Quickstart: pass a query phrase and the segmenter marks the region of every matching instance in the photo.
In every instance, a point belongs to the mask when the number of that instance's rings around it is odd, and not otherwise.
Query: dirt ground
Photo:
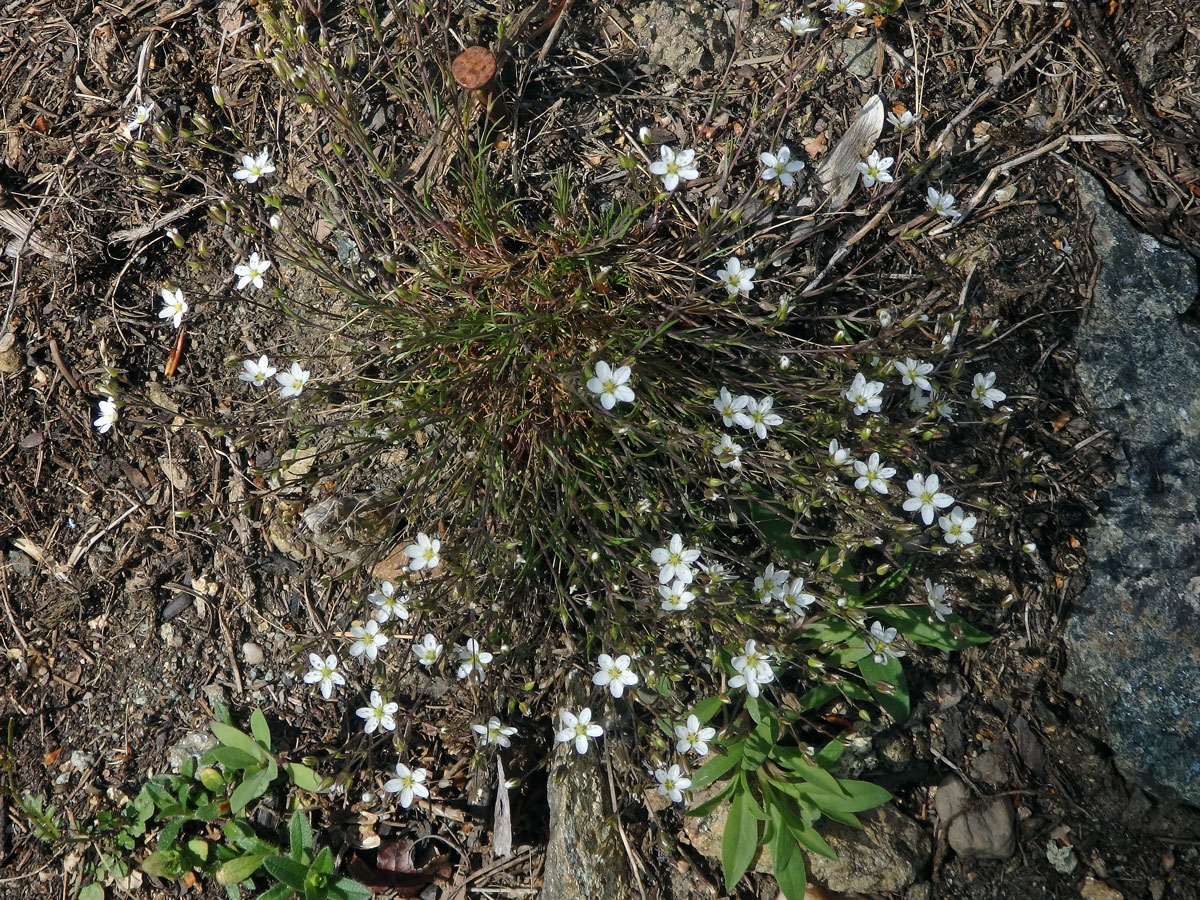
[[[253,521],[228,509],[246,454],[218,430],[188,427],[179,415],[229,422],[234,370],[261,347],[304,346],[311,336],[264,305],[233,298],[224,259],[247,245],[206,217],[204,185],[158,195],[137,188],[137,171],[111,145],[136,102],[148,97],[178,112],[211,111],[214,71],[286,162],[300,144],[259,95],[266,78],[251,48],[265,37],[251,4],[233,0],[108,3],[12,0],[0,6],[0,235],[10,245],[0,264],[0,582],[5,796],[0,801],[0,897],[69,897],[78,886],[78,859],[33,837],[13,798],[26,792],[45,797],[76,823],[163,767],[167,747],[212,720],[212,685],[241,710],[262,705],[293,732],[297,747],[340,746],[357,739],[353,717],[329,708],[318,721],[293,696],[299,647],[330,630],[350,601],[337,589],[346,561],[291,541],[289,497],[266,501]],[[948,0],[911,4],[862,31],[875,72],[911,47],[932,62],[918,80],[909,68],[860,79],[830,56],[786,138],[818,155],[870,90],[882,89],[888,106],[922,107],[927,142],[945,129],[963,196],[1009,188],[951,246],[978,260],[968,287],[973,321],[996,319],[1009,342],[993,362],[1017,410],[993,450],[1029,462],[995,498],[1020,510],[1013,546],[1035,540],[1040,551],[992,560],[994,580],[966,616],[996,636],[992,644],[939,661],[913,680],[914,718],[904,733],[906,761],[874,772],[915,819],[930,824],[929,789],[953,771],[985,792],[1009,796],[1021,822],[1018,852],[1008,861],[960,860],[940,842],[925,875],[935,898],[1200,898],[1200,813],[1161,801],[1119,777],[1085,701],[1062,693],[1062,628],[1087,574],[1085,530],[1106,476],[1107,436],[1095,431],[1074,387],[1071,334],[1084,312],[1095,262],[1071,182],[1074,165],[1096,173],[1139,227],[1200,257],[1200,9],[1176,0],[1124,0],[1098,4]],[[644,6],[576,1],[543,66],[530,51],[503,78],[528,113],[515,127],[527,182],[569,165],[589,202],[603,203],[611,142],[653,115],[661,128],[704,144],[727,135],[771,90],[785,35],[752,3],[719,7],[750,22],[708,71],[680,80],[651,67],[634,25]],[[158,285],[185,277],[225,305],[188,339],[178,376],[163,377],[172,346],[156,320]],[[533,777],[516,803],[521,866],[476,878],[470,890],[525,897],[537,888],[546,814]],[[150,387],[154,420],[122,420],[119,440],[101,439],[92,424],[106,366]],[[463,847],[453,879],[461,882],[485,865],[477,845],[487,820],[455,809],[428,824]],[[634,849],[666,885],[671,867],[646,816],[633,807],[624,814]],[[458,4],[445,15],[458,34],[497,18],[493,4]],[[720,865],[687,853],[695,896],[712,896]],[[147,877],[132,896],[221,895],[213,884],[191,890]],[[430,697],[419,730],[471,717]],[[1072,847],[1079,864],[1063,874],[1047,858],[1047,846]],[[333,31],[347,13],[340,3],[311,9]],[[192,250],[177,253],[164,230],[172,224],[188,232]],[[906,221],[899,210],[871,238],[883,242]],[[200,238],[221,250],[211,259],[194,252]],[[742,896],[770,895],[765,883],[743,885]],[[404,134],[417,151],[430,135]]]

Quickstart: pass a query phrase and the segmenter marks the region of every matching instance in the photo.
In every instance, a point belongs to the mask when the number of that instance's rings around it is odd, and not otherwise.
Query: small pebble
[[[252,642],[245,642],[241,648],[243,660],[250,665],[260,665],[264,660],[264,654],[263,650],[259,644]]]

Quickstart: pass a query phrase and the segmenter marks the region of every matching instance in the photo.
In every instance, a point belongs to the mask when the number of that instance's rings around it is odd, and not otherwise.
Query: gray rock
[[[678,77],[683,78],[697,72],[715,74],[718,61],[723,61],[731,46],[731,38],[724,19],[722,7],[693,0],[682,3],[653,2],[637,9],[633,16],[635,28],[641,33],[648,33],[651,39],[646,47],[649,60],[652,64],[666,68]]]
[[[217,744],[217,740],[211,732],[205,731],[194,731],[186,734],[167,750],[167,761],[171,771],[178,773],[188,758],[198,759],[206,752]]]
[[[934,801],[934,806],[939,828],[945,828],[950,847],[963,858],[1008,859],[1016,850],[1015,813],[1008,797],[999,796],[972,800],[968,787],[956,776],[950,776],[938,788]]]
[[[831,859],[812,853],[806,854],[811,879],[834,891],[870,893],[899,893],[915,882],[928,865],[932,850],[931,838],[917,822],[891,803],[857,815],[863,827],[861,831],[838,823],[818,823],[818,829],[839,858]]]
[[[1085,210],[1095,217],[1093,234],[1102,263],[1088,315],[1077,336],[1080,382],[1100,424],[1120,436],[1118,475],[1107,491],[1107,505],[1088,532],[1091,579],[1065,631],[1070,663],[1064,686],[1093,704],[1106,722],[1107,740],[1122,771],[1140,783],[1158,785],[1158,794],[1200,805],[1200,585],[1196,554],[1200,525],[1196,512],[1200,467],[1200,335],[1184,315],[1198,296],[1195,265],[1190,257],[1135,231],[1106,201],[1101,186],[1084,172],[1077,176]]]

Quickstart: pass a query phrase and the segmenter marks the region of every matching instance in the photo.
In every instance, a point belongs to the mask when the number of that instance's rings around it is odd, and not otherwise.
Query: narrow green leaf
[[[329,885],[329,895],[342,900],[369,900],[373,895],[369,889],[358,882],[346,877],[335,876],[330,878]]]
[[[732,802],[722,841],[722,865],[726,890],[730,894],[748,869],[758,849],[759,822],[750,812],[748,806],[749,789],[742,780],[742,789],[737,792]]]
[[[258,757],[234,747],[219,745],[206,752],[204,759],[206,764],[219,763],[229,770],[235,771],[247,768],[256,764],[260,761]]]
[[[289,822],[289,843],[290,857],[295,861],[306,864],[313,845],[313,833],[307,817],[301,810],[297,809],[293,813]]]
[[[858,661],[857,666],[866,680],[866,686],[880,706],[888,712],[896,721],[901,723],[907,720],[910,709],[908,688],[899,659],[888,656],[886,665],[879,666],[869,654]],[[877,681],[893,686],[891,692],[878,689]]]
[[[287,900],[295,895],[294,889],[290,886],[281,882],[277,882],[257,897],[257,900]]]
[[[297,891],[303,891],[309,868],[294,860],[280,855],[268,856],[264,861],[264,865],[268,872],[278,880]]]
[[[236,814],[242,811],[250,802],[266,793],[272,780],[269,769],[265,768],[249,774],[246,778],[233,792],[230,798],[231,813]]]
[[[769,847],[771,853],[774,872],[782,894],[786,900],[804,900],[807,887],[807,876],[804,858],[789,828],[784,824],[780,815],[776,813],[773,817],[775,828]]]
[[[727,752],[723,755],[718,755],[701,766],[692,776],[692,790],[697,791],[703,789],[729,772],[740,763],[745,749],[745,741],[743,740],[726,746]]]
[[[264,716],[260,708],[255,708],[252,713],[250,719],[251,731],[254,738],[265,750],[271,751],[271,737],[269,727]]]
[[[264,754],[262,749],[251,736],[238,729],[220,722],[215,721],[209,724],[212,732],[223,745],[236,748],[259,759],[263,758]]]
[[[711,697],[697,703],[689,713],[696,716],[702,724],[708,723],[725,704],[721,697]]]
[[[991,636],[975,628],[955,613],[947,615],[944,623],[930,616],[930,611],[926,606],[906,607],[887,606],[873,609],[872,612],[889,625],[896,627],[904,636],[917,643],[947,651],[960,650],[970,646],[990,642]]]
[[[293,784],[299,789],[318,793],[323,787],[324,779],[316,771],[309,767],[298,763],[285,763],[284,768]]]
[[[311,866],[311,870],[321,874],[328,875],[332,873],[333,869],[333,861],[332,852],[329,847],[324,847],[316,856]]]
[[[701,817],[707,815],[715,809],[719,804],[723,802],[731,795],[737,784],[736,780],[730,780],[717,794],[688,811],[687,815],[694,817]]]
[[[215,877],[218,883],[224,885],[238,884],[249,878],[260,869],[267,854],[249,853],[234,858],[224,863],[217,869]]]

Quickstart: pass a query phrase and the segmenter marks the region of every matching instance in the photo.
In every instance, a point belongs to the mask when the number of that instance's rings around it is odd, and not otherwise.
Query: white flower
[[[886,119],[891,124],[898,130],[903,132],[910,128],[916,119],[913,112],[906,109],[898,116],[892,112],[888,113]]]
[[[556,743],[574,743],[576,752],[581,755],[585,754],[588,749],[589,741],[601,737],[604,732],[600,725],[591,722],[591,708],[584,708],[577,714],[564,710],[559,713],[559,728],[556,732]]]
[[[665,611],[674,612],[685,611],[695,598],[695,594],[688,589],[688,584],[679,579],[675,579],[671,584],[659,584],[658,589],[659,595],[663,598],[659,608]]]
[[[660,795],[667,796],[674,802],[679,803],[683,802],[683,791],[689,789],[692,783],[690,779],[686,777],[678,764],[673,764],[668,769],[658,768],[655,773],[655,777],[659,784],[657,790]]]
[[[698,564],[697,567],[707,578],[710,585],[716,585],[731,582],[737,580],[724,565],[720,563],[714,563],[710,564]]]
[[[708,744],[716,735],[715,728],[706,726],[702,727],[699,718],[690,714],[685,724],[674,725],[674,731],[677,738],[676,751],[680,753],[693,752],[699,757],[707,755],[709,749]]]
[[[945,397],[941,397],[935,392],[931,397],[931,405],[930,407],[937,416],[948,421],[952,421],[954,411],[952,405]]]
[[[897,630],[893,627],[885,627],[877,620],[871,626],[870,635],[867,639],[867,644],[873,655],[874,662],[879,665],[887,665],[888,657],[897,658],[905,656],[905,652],[891,646],[897,635]]]
[[[858,0],[833,0],[826,9],[830,13],[841,13],[848,17],[854,17],[860,15],[865,8],[865,3]]]
[[[869,487],[881,494],[886,494],[890,491],[886,481],[896,474],[896,469],[882,463],[879,454],[876,452],[871,454],[867,463],[856,460],[853,465],[855,471],[859,476],[855,482],[856,489],[861,491]]]
[[[111,399],[101,399],[98,404],[99,414],[98,418],[94,420],[94,425],[97,429],[99,433],[104,434],[115,426],[119,418],[119,409],[115,400]]]
[[[345,678],[337,671],[338,659],[335,654],[330,654],[324,659],[316,653],[310,653],[309,659],[311,668],[303,677],[304,682],[310,684],[319,684],[319,691],[325,700],[331,699],[332,691],[335,684],[341,686],[346,684]]]
[[[154,104],[150,104],[138,105],[128,123],[128,131],[131,136],[140,133],[142,127],[150,122],[153,116]]]
[[[637,683],[639,679],[637,675],[629,669],[631,660],[627,654],[614,658],[607,654],[600,654],[597,660],[598,671],[592,677],[593,684],[603,687],[607,686],[613,698],[620,698],[623,694],[626,686],[631,686]]]
[[[365,626],[351,626],[350,633],[356,640],[351,646],[349,652],[352,657],[366,656],[369,660],[376,660],[379,649],[388,643],[389,638],[379,631],[379,623],[373,619],[367,622]]]
[[[877,183],[891,183],[894,179],[888,172],[894,161],[892,157],[880,158],[878,151],[873,151],[865,160],[858,163],[857,167],[862,176],[863,187],[870,188]]]
[[[774,674],[770,664],[770,657],[766,650],[757,650],[755,640],[751,639],[746,641],[743,654],[732,659],[732,665],[738,674],[729,680],[729,686],[735,688],[744,687],[751,697],[757,698],[760,693],[760,686],[774,680]]]
[[[940,480],[936,474],[925,476],[916,473],[906,484],[910,496],[903,503],[903,510],[908,511],[919,511],[925,525],[931,525],[937,511],[953,504],[954,500],[952,496],[938,491]]]
[[[1007,395],[1002,391],[993,387],[996,377],[996,372],[990,372],[985,375],[981,373],[974,374],[973,384],[971,395],[973,399],[989,409],[994,408],[995,403],[1004,401]]]
[[[443,650],[443,644],[439,643],[433,635],[427,633],[419,644],[412,644],[412,651],[417,658],[419,664],[426,667],[434,665],[439,659]]]
[[[497,717],[492,716],[486,725],[475,723],[471,725],[472,730],[479,735],[481,744],[486,746],[493,744],[506,748],[511,746],[510,737],[517,733],[517,728],[503,725]]]
[[[952,613],[952,608],[945,600],[946,586],[934,583],[927,577],[925,583],[928,604],[933,615],[940,621],[945,621],[945,615]]]
[[[855,406],[853,410],[856,415],[862,415],[869,412],[879,412],[882,404],[881,394],[884,387],[883,383],[874,381],[868,382],[863,373],[859,372],[854,378],[850,387],[843,392],[843,396]]]
[[[261,387],[265,384],[267,380],[275,376],[278,370],[270,364],[268,357],[264,354],[256,361],[250,359],[243,361],[243,370],[238,376],[239,380]]]
[[[277,171],[272,162],[268,151],[264,149],[256,155],[243,155],[241,161],[241,167],[233,172],[233,178],[244,181],[248,184],[254,184],[259,178]]]
[[[594,376],[588,380],[587,387],[593,393],[599,396],[601,405],[606,410],[611,410],[618,401],[632,403],[634,399],[634,392],[628,384],[631,376],[631,367],[625,364],[614,370],[608,362],[602,360],[595,363]]]
[[[409,808],[415,797],[429,798],[429,790],[425,783],[427,779],[427,772],[424,768],[411,769],[403,763],[397,763],[395,770],[398,777],[387,781],[384,786],[385,791],[391,793],[399,793],[399,800],[402,807]]]
[[[408,619],[410,614],[405,605],[409,599],[407,595],[397,593],[393,585],[387,581],[382,581],[379,591],[369,594],[367,599],[378,608],[375,617],[378,622],[382,624],[394,618],[400,620]]]
[[[728,388],[723,386],[714,402],[715,409],[721,414],[723,423],[727,427],[731,427],[734,423],[734,419],[737,413],[744,409],[752,401],[748,395],[743,394],[736,397],[732,396]]]
[[[726,262],[726,268],[717,271],[717,279],[723,283],[728,294],[747,296],[754,286],[753,277],[757,270],[753,267],[747,267],[743,268],[738,257],[730,257]]]
[[[742,463],[740,457],[743,451],[743,447],[734,441],[730,435],[723,434],[720,441],[713,446],[713,454],[722,468],[728,468],[741,469]]]
[[[924,363],[911,358],[907,358],[902,361],[893,361],[893,367],[902,377],[902,383],[907,386],[912,385],[926,391],[932,391],[932,385],[927,377],[933,370],[935,366],[931,363]]]
[[[455,655],[460,662],[455,675],[460,679],[467,679],[473,671],[477,674],[481,683],[485,680],[484,667],[493,660],[493,654],[482,649],[476,639],[471,638],[466,641],[466,645],[455,649]]]
[[[160,319],[168,319],[172,321],[173,327],[179,328],[184,314],[188,311],[189,307],[180,289],[171,290],[164,286],[161,290],[163,306],[158,315]]]
[[[840,446],[837,439],[832,439],[828,446],[828,455],[827,460],[830,465],[837,467],[843,466],[850,462],[851,458],[848,450]]]
[[[664,190],[674,191],[681,181],[690,181],[699,177],[699,171],[694,167],[695,153],[694,149],[681,150],[677,154],[670,146],[664,145],[660,148],[660,159],[651,163],[649,167],[651,174],[662,177]]]
[[[939,517],[938,523],[944,534],[944,539],[947,544],[952,545],[957,542],[963,545],[971,544],[974,540],[973,531],[977,523],[977,517],[965,514],[961,507],[955,506],[949,515]]]
[[[753,584],[756,598],[761,604],[768,604],[784,596],[790,573],[785,569],[776,570],[773,563],[768,563],[762,575],[756,577]]]
[[[370,695],[369,706],[357,709],[355,714],[364,720],[364,732],[368,734],[373,733],[377,728],[386,731],[394,731],[396,727],[394,715],[398,710],[398,703],[394,702],[383,703],[382,699],[379,693],[373,690]]]
[[[766,167],[761,173],[762,180],[767,181],[777,179],[784,187],[791,187],[794,182],[794,174],[804,169],[805,165],[803,161],[791,159],[791,149],[785,145],[780,147],[775,153],[765,152],[760,153],[760,162]],[[802,20],[807,23],[807,19]]]
[[[637,136],[638,141],[644,145],[648,145],[652,139],[652,132],[648,127],[644,126],[639,128]]]
[[[242,290],[251,284],[256,290],[263,287],[263,275],[273,264],[268,260],[260,258],[258,252],[252,252],[247,262],[236,266],[233,273],[239,278],[237,289]]]
[[[796,577],[788,585],[781,598],[783,603],[793,614],[802,617],[806,614],[807,607],[816,602],[816,597],[812,594],[804,591],[805,581],[804,577]]]
[[[657,548],[651,552],[651,560],[659,566],[658,582],[665,585],[675,579],[681,580],[685,584],[690,584],[693,579],[693,564],[701,557],[698,549],[684,547],[681,534],[674,534],[666,547]]]
[[[275,375],[276,381],[281,385],[280,398],[285,399],[299,396],[303,390],[310,377],[310,372],[302,368],[298,362],[293,362],[289,370]]]
[[[938,215],[953,218],[957,217],[959,212],[955,209],[956,199],[950,192],[940,192],[931,186],[927,190],[927,201],[931,210]]]
[[[794,17],[781,16],[779,24],[786,32],[795,37],[801,37],[806,34],[819,30],[811,18],[805,15],[799,15]]]
[[[418,532],[415,543],[406,546],[405,552],[409,559],[408,568],[412,571],[419,571],[423,569],[433,570],[439,565],[441,542],[438,538],[431,538],[426,533]]]
[[[780,415],[771,412],[773,404],[773,398],[765,397],[759,400],[750,400],[745,409],[735,414],[734,419],[739,426],[752,431],[761,439],[765,439],[767,435],[767,428],[780,425],[783,421]]]

